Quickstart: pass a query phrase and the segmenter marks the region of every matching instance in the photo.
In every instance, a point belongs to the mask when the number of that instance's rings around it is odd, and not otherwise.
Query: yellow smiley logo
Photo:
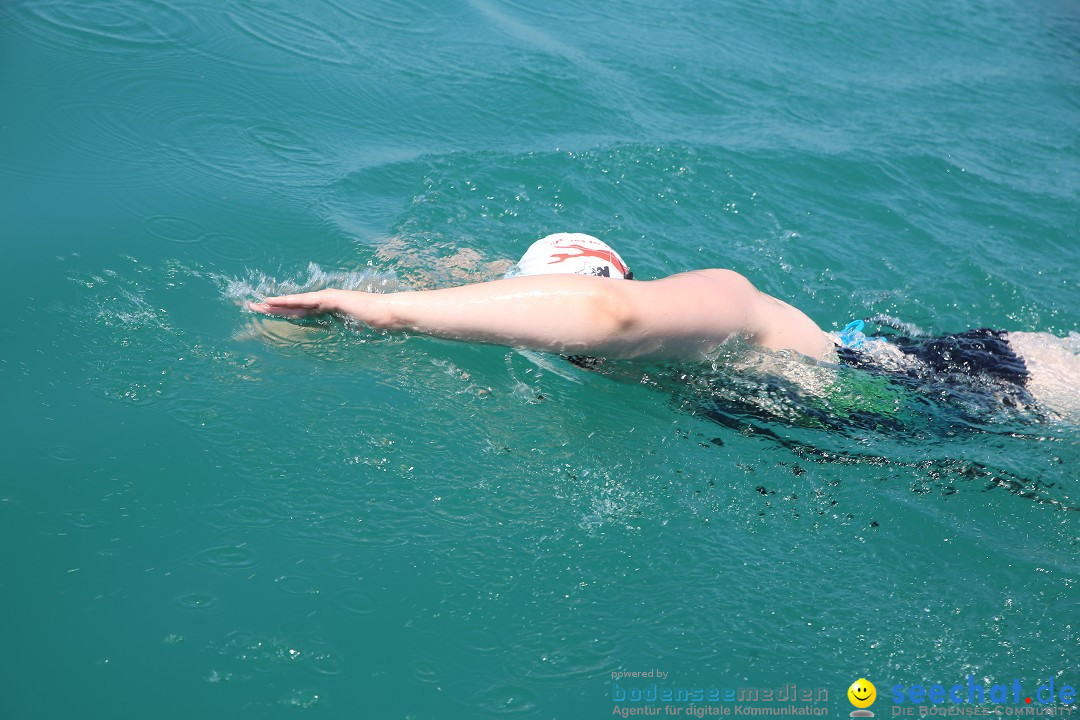
[[[857,708],[866,708],[873,704],[876,698],[876,689],[874,685],[864,678],[860,678],[851,685],[848,690],[848,697],[850,702]]]

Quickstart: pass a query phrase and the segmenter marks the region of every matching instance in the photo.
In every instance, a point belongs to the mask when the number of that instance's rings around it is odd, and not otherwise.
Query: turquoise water
[[[860,676],[878,685],[877,717],[891,714],[890,686],[958,682],[1078,685],[1078,528],[1080,437],[1076,424],[981,408],[973,417],[933,391],[901,393],[896,426],[822,427],[768,385],[725,368],[626,368],[586,373],[558,358],[417,337],[389,337],[332,323],[305,328],[251,319],[235,302],[257,291],[336,284],[375,289],[432,286],[496,276],[537,237],[559,230],[591,232],[614,245],[643,279],[697,267],[732,267],[833,330],[853,317],[886,315],[928,334],[985,326],[1058,333],[1080,330],[1080,73],[1080,12],[1074,2],[748,3],[378,2],[14,2],[0,4],[0,190],[7,306],[2,357],[5,467],[0,484],[1,717],[599,718],[613,716],[612,672],[664,671],[671,687],[825,687],[830,716],[850,712],[845,689]],[[829,399],[834,413],[868,400]]]

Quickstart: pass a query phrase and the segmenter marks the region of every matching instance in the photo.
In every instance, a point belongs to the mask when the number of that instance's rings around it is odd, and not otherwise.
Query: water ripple
[[[438,664],[434,662],[426,660],[418,660],[413,662],[412,667],[413,677],[424,684],[435,685],[441,683],[441,677]]]
[[[284,498],[263,497],[258,499],[250,498],[240,498],[227,500],[209,509],[205,514],[205,521],[209,527],[222,531],[238,528],[263,528],[270,527],[288,516],[289,510]]]
[[[78,453],[71,447],[64,445],[51,445],[41,448],[41,452],[47,457],[54,460],[65,463],[74,462],[79,459]]]
[[[374,598],[369,594],[358,589],[350,588],[345,588],[334,593],[332,597],[334,604],[340,609],[350,614],[361,615],[369,615],[375,612],[377,608],[377,604]]]
[[[198,222],[187,218],[170,215],[153,215],[144,220],[147,231],[156,237],[175,243],[186,244],[196,243],[202,240],[206,233],[206,229]]]
[[[231,443],[235,438],[234,430],[239,427],[239,419],[233,402],[227,398],[219,397],[199,397],[185,394],[169,399],[166,404],[167,411],[173,419],[190,428],[199,431],[208,431],[207,436],[211,441],[218,445]]]
[[[204,549],[197,554],[196,558],[200,563],[219,570],[227,571],[248,569],[254,567],[258,564],[258,559],[254,551],[244,546],[228,545],[222,545]]]
[[[181,607],[201,610],[214,608],[217,604],[217,598],[212,594],[197,592],[190,592],[175,597],[174,602]]]
[[[293,55],[318,62],[339,65],[348,65],[355,62],[354,46],[345,38],[313,22],[280,9],[268,10],[248,2],[233,2],[228,11],[229,19],[243,32],[255,40]]]
[[[470,704],[483,710],[498,715],[513,715],[529,713],[537,707],[538,702],[535,693],[528,687],[517,685],[509,684],[505,685],[493,685],[480,690],[473,694]]]
[[[200,239],[205,252],[212,257],[232,263],[249,262],[258,255],[262,244],[259,240],[252,236],[246,235],[241,236],[237,235],[217,232],[210,232],[203,235]]]
[[[103,524],[105,521],[90,511],[77,509],[66,511],[64,515],[68,523],[77,528],[86,529]]]
[[[274,579],[274,583],[279,589],[287,594],[300,596],[319,595],[320,591],[309,578],[293,575],[283,576]]]
[[[329,567],[330,571],[337,575],[357,580],[362,579],[367,567],[356,558],[343,555],[339,553],[329,558]]]
[[[350,4],[336,0],[324,0],[324,4],[359,22],[363,28],[376,28],[383,31],[418,33],[432,33],[440,31],[450,19],[448,15],[456,9],[452,4],[435,8],[432,4],[410,0],[396,0],[392,2],[368,2],[361,4]]]
[[[161,122],[167,139],[162,141],[163,148],[184,168],[200,177],[209,172],[215,176],[237,180],[288,187],[320,186],[336,174],[337,158],[329,150],[323,153],[321,162],[317,161],[318,152],[309,148],[305,151],[307,162],[299,166],[290,161],[283,161],[282,155],[286,152],[280,145],[269,144],[267,135],[254,135],[247,118],[237,114],[208,112],[194,107]],[[253,158],[266,157],[272,158],[267,162],[253,162]]]
[[[22,5],[41,25],[37,31],[49,40],[63,38],[65,43],[75,46],[81,51],[114,52],[120,49],[143,52],[148,47],[181,46],[193,37],[196,25],[191,16],[174,4],[155,0],[104,0],[88,3],[59,0],[46,0]]]

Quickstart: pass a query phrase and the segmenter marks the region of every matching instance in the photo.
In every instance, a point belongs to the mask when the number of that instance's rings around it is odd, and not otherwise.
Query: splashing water
[[[374,268],[348,271],[328,271],[313,262],[308,264],[305,277],[278,279],[259,270],[248,270],[241,278],[218,275],[210,276],[218,285],[224,297],[238,302],[249,301],[262,301],[267,297],[316,291],[331,288],[377,293],[384,293],[404,290],[394,271]]]

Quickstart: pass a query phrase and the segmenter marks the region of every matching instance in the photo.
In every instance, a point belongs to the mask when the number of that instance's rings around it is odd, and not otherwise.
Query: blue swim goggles
[[[882,342],[889,342],[884,338],[879,337],[869,338],[863,332],[865,325],[864,321],[860,319],[849,322],[839,334],[840,341],[843,347],[859,350],[864,348],[867,343]]]

